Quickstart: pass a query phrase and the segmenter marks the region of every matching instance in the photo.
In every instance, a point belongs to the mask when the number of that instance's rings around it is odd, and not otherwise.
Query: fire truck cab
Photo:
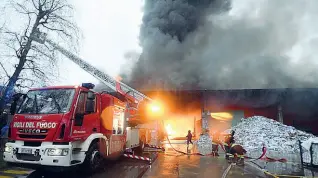
[[[28,91],[24,100],[20,106],[18,106],[10,127],[8,135],[9,139],[3,155],[4,160],[10,163],[18,164],[24,167],[39,168],[37,167],[54,168],[58,167],[63,168],[71,167],[77,165],[84,165],[85,169],[93,171],[98,168],[100,161],[105,158],[114,159],[118,158],[127,149],[139,149],[142,145],[139,136],[139,130],[129,126],[129,103],[122,97],[110,93],[104,92],[99,93],[92,91],[95,85],[87,83],[80,86],[67,86],[39,88]]]

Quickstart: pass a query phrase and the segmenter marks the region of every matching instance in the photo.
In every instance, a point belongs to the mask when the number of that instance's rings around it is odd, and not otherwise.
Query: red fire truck
[[[137,128],[138,124],[145,122],[148,105],[154,105],[152,99],[101,71],[68,51],[44,36],[38,31],[38,35],[32,36],[33,40],[43,44],[47,39],[47,42],[71,60],[85,71],[97,78],[111,90],[103,92],[93,92],[94,85],[90,83],[85,83],[80,86],[71,86],[49,87],[31,89],[25,96],[24,102],[17,109],[10,127],[8,135],[9,141],[6,145],[3,156],[5,161],[15,164],[19,164],[25,167],[35,167],[54,168],[55,171],[57,167],[65,168],[80,165],[84,166],[85,170],[92,171],[96,170],[104,158],[115,159],[128,149],[140,152],[143,148],[145,135],[140,134],[140,129]]]
[[[133,149],[137,151],[142,148],[142,142],[139,133],[139,129],[130,126],[129,118],[125,119],[131,115],[131,111],[129,112],[128,102],[122,97],[113,93],[98,93],[91,91],[93,84],[84,84],[81,86],[66,86],[32,89],[28,92],[24,101],[18,109],[10,126],[9,135],[10,140],[6,145],[5,151],[3,156],[5,161],[12,163],[17,163],[21,164],[25,167],[37,167],[41,166],[68,167],[83,164],[85,168],[92,171],[98,168],[99,162],[104,158],[116,159],[127,149]]]

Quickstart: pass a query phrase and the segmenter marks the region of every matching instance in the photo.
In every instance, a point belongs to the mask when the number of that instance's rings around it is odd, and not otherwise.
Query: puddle
[[[260,168],[265,169],[271,173],[278,175],[286,175],[299,176],[303,176],[314,177],[318,175],[318,170],[314,170],[309,168],[305,168],[301,165],[300,156],[299,154],[295,153],[281,153],[273,151],[270,152],[266,154],[266,155],[271,158],[279,159],[283,158],[287,159],[287,162],[268,162],[261,160],[252,161],[252,163],[258,165]],[[259,157],[257,156],[261,154],[260,152],[253,152],[255,153],[250,153],[249,156],[254,157]]]
[[[267,162],[259,160],[255,161],[251,161],[251,163],[253,163],[257,165],[261,168],[264,169],[273,174],[280,175],[290,175],[301,176],[304,174],[303,171],[301,164],[297,163],[291,163],[273,162]]]

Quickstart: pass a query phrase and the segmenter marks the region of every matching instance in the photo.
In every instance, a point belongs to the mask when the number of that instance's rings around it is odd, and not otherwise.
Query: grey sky
[[[106,0],[108,1],[100,0],[72,0],[76,10],[76,15],[77,22],[85,38],[81,41],[80,52],[80,56],[88,62],[114,76],[118,74],[120,68],[124,63],[124,54],[129,51],[134,50],[141,51],[138,42],[139,26],[140,26],[142,15],[142,0]],[[60,70],[62,78],[57,84],[77,84],[83,82],[92,82],[97,83],[97,80],[92,77],[74,64],[66,59],[64,59]]]
[[[317,5],[317,0],[308,0],[304,1],[296,0],[285,1],[269,0],[233,0],[233,8],[228,15],[213,19],[216,23],[220,33],[217,39],[222,46],[224,41],[224,36],[233,39],[238,37],[245,38],[253,38],[252,34],[244,28],[238,33],[231,33],[232,27],[240,27],[239,22],[243,22],[251,26],[261,26],[267,23],[275,25],[275,34],[268,32],[270,36],[275,36],[270,39],[268,44],[263,44],[271,51],[279,51],[278,55],[287,56],[289,61],[288,66],[283,64],[288,70],[288,75],[293,76],[298,80],[305,80],[309,82],[317,81],[318,74],[316,69],[318,65],[316,57],[318,26],[315,22],[318,16]],[[138,44],[138,36],[142,15],[141,8],[143,3],[142,0],[70,0],[76,8],[76,20],[85,38],[81,41],[80,52],[80,56],[88,62],[112,75],[116,75],[122,65],[130,69],[131,65],[125,65],[124,56],[125,52],[137,50],[140,51]],[[91,82],[98,83],[95,79],[67,59],[66,57],[61,63],[60,72],[61,79],[54,84],[60,85],[69,84],[78,84],[82,82]],[[216,38],[211,38],[208,44],[197,44],[193,39],[191,42],[191,50],[200,49],[205,50],[216,55],[214,51],[219,49],[224,50],[223,46],[214,47]],[[203,30],[199,31],[194,34],[194,39],[198,40],[203,38],[208,40],[207,36],[216,34],[215,29],[208,27]],[[295,25],[286,28],[286,23],[290,21],[290,15],[295,16]],[[224,44],[226,48],[240,42],[234,40]],[[13,24],[19,24],[17,17],[10,17]],[[199,51],[191,59],[198,58],[202,52]],[[187,75],[180,73],[176,76],[180,78]],[[235,74],[242,74],[242,70],[238,70]],[[214,70],[220,75],[218,67]],[[293,30],[297,31],[297,35],[292,34]],[[282,46],[282,50],[278,50],[277,46]],[[256,33],[261,37],[262,33]],[[189,65],[183,65],[186,67],[192,67]],[[225,67],[223,73],[227,73]],[[211,72],[205,72],[210,76]],[[186,81],[190,78],[184,77]],[[225,54],[229,53],[225,49]],[[0,17],[2,12],[0,8]],[[258,71],[259,67],[254,69]],[[0,4],[4,1],[0,0]],[[255,53],[259,52],[251,50]]]
[[[120,67],[125,63],[124,55],[126,52],[133,51],[141,51],[138,43],[139,27],[141,23],[143,0],[69,0],[75,9],[75,18],[84,38],[80,41],[79,52],[79,56],[90,63],[111,75],[115,76],[119,73]],[[72,62],[65,57],[63,60],[59,61],[59,70],[60,76],[59,80],[52,83],[56,85],[75,85],[84,82],[89,82],[98,83],[96,79],[85,72]],[[0,18],[0,24],[6,23],[6,24],[10,29],[18,32],[23,31],[26,25],[25,22],[27,21],[23,15],[13,12],[9,10],[5,12],[0,10],[0,17],[6,17],[4,18]],[[3,62],[9,72],[13,73],[11,65],[17,62],[2,57]],[[8,48],[0,44],[0,53],[4,54],[8,53]],[[0,0],[1,7],[3,7],[5,1]],[[0,69],[1,77],[5,73]],[[4,80],[0,80],[0,83],[4,83]]]

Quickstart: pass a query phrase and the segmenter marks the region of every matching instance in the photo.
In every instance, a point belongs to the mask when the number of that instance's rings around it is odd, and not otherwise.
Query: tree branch
[[[19,38],[18,34],[14,32],[7,31],[3,33],[11,35],[13,35],[16,39],[20,46],[21,48],[22,46],[22,44],[20,39]]]
[[[30,10],[26,9],[27,8],[19,3],[16,3],[17,6],[23,10],[24,11],[20,11],[17,7],[14,6],[16,5],[13,5],[16,11],[22,14],[32,15],[31,14],[37,15],[37,13],[33,11],[28,11]]]
[[[19,62],[12,68],[15,68],[15,73],[18,77],[18,85],[25,87],[30,84],[32,84],[39,79],[47,83],[49,78],[54,77],[56,73],[53,69],[56,65],[57,58],[56,49],[46,44],[42,44],[32,43],[34,39],[29,37],[34,34],[37,29],[41,30],[42,29],[49,33],[53,33],[59,40],[67,42],[70,47],[74,47],[77,45],[73,45],[74,39],[77,39],[78,29],[76,25],[71,18],[73,17],[72,13],[73,7],[69,5],[67,0],[24,0],[20,1],[14,0],[9,0],[15,11],[27,18],[22,24],[26,27],[20,32],[16,32],[9,30],[5,33],[8,38],[5,42],[8,49],[12,49],[11,54],[15,54]],[[8,78],[9,76],[7,72],[8,69],[6,69],[5,73]],[[1,64],[0,69],[2,68],[5,70],[3,65]],[[20,34],[24,36],[20,39]],[[5,77],[4,73],[2,76]]]
[[[1,62],[0,61],[0,65],[8,78],[10,78],[10,76]]]
[[[35,0],[32,0],[33,5],[35,9],[39,10],[39,9],[36,5]]]

